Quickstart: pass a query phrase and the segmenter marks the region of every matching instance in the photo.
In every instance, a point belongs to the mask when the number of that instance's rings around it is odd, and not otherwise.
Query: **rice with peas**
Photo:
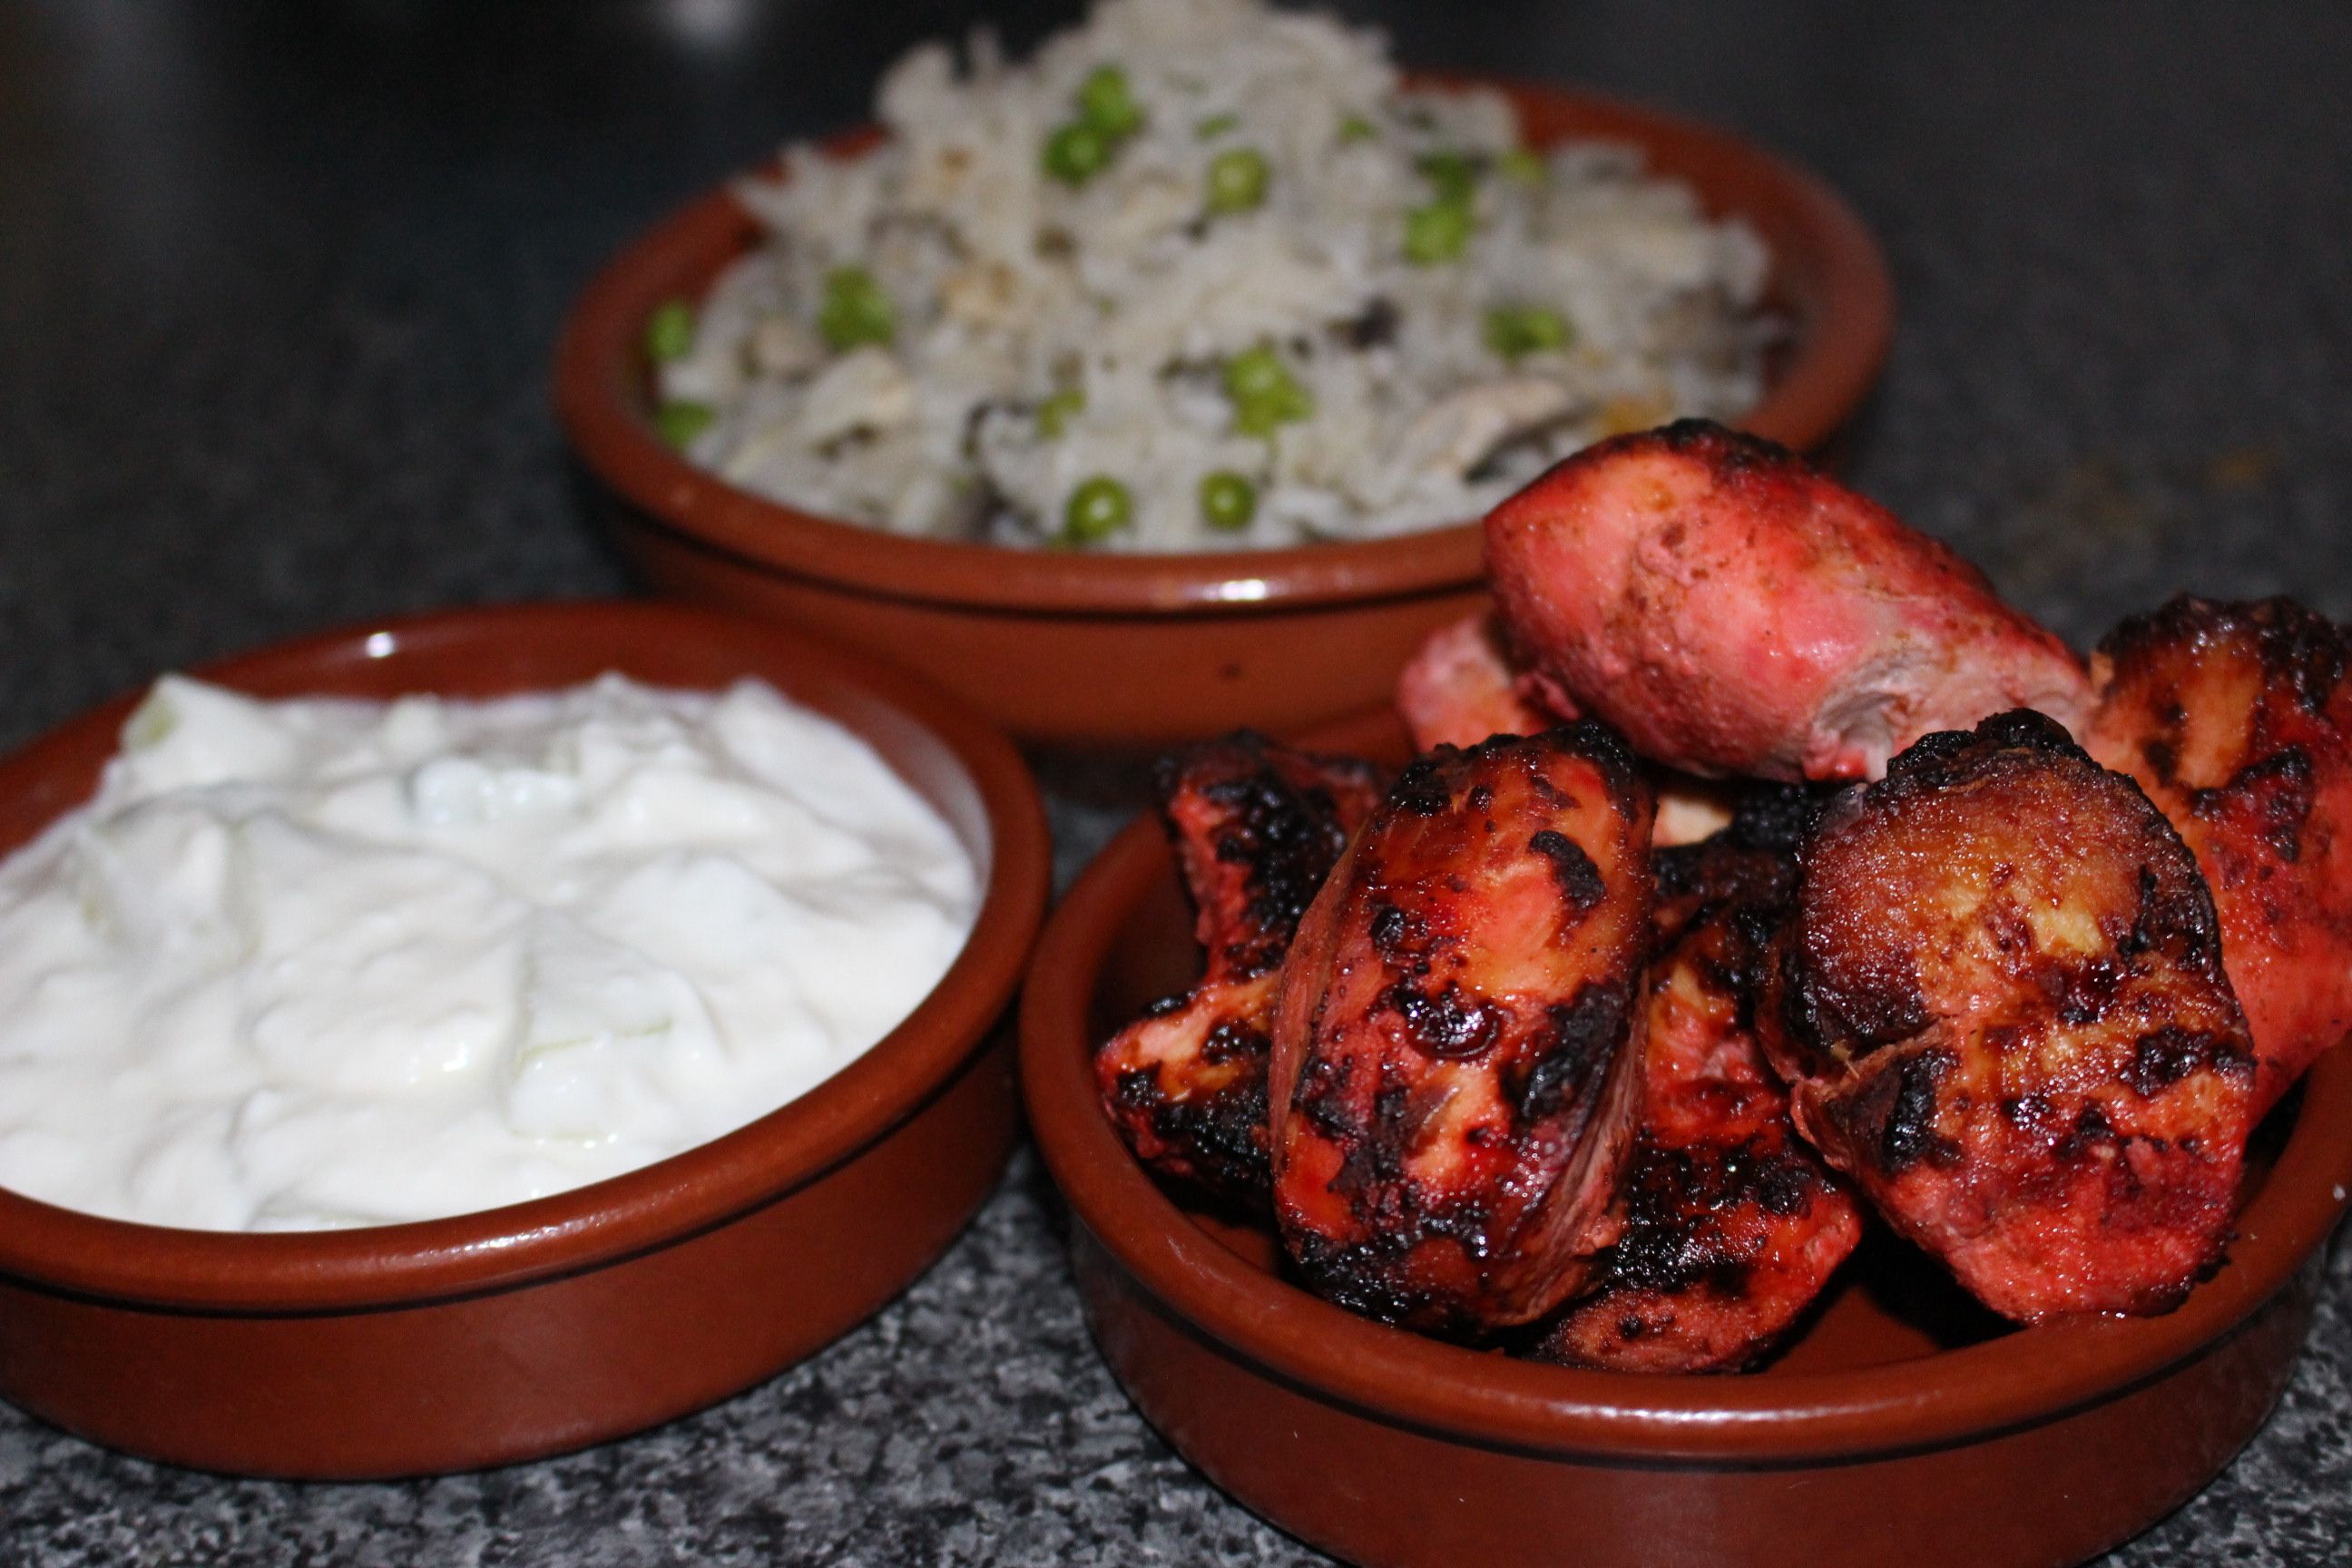
[[[650,324],[666,434],[697,463],[739,486],[808,510],[912,535],[1128,551],[1223,549],[1376,537],[1473,519],[1555,459],[1604,435],[1685,415],[1736,418],[1759,401],[1770,324],[1758,307],[1769,258],[1747,227],[1707,219],[1688,187],[1645,175],[1633,150],[1592,142],[1528,151],[1501,93],[1402,89],[1381,35],[1244,0],[1110,0],[1018,65],[977,34],[961,62],[942,44],[920,46],[890,69],[877,95],[887,142],[855,159],[787,149],[782,177],[737,187],[768,238],[719,278],[698,310],[673,301]]]

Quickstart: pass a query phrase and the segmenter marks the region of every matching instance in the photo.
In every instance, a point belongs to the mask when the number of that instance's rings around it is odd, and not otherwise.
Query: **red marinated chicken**
[[[1400,674],[1394,700],[1419,752],[1443,745],[1468,747],[1496,734],[1533,734],[1567,721],[1520,691],[1520,675],[1508,651],[1502,629],[1491,613],[1481,612],[1434,631]]]
[[[1768,1352],[1805,1310],[1861,1237],[1862,1217],[1853,1199],[1795,1132],[1787,1093],[1764,1063],[1751,1026],[1757,965],[1794,895],[1794,841],[1805,803],[1794,790],[1764,796],[1769,811],[1743,810],[1731,828],[1703,844],[1659,852],[1654,955],[1644,979],[1645,1072],[1642,1128],[1632,1166],[1623,1232],[1603,1258],[1599,1289],[1573,1302],[1546,1329],[1530,1353],[1567,1364],[1633,1372],[1737,1371]]]
[[[1807,839],[1796,913],[1776,940],[1756,1018],[1765,1048],[1792,1088],[1797,1125],[1833,1164],[1850,1173],[1895,1227],[1946,1261],[1965,1286],[1996,1310],[2023,1321],[2069,1312],[2168,1310],[2218,1257],[2229,1229],[2256,1100],[2251,1039],[2224,973],[2213,900],[2180,838],[2128,779],[2096,766],[2053,721],[2021,710],[1990,718],[1973,732],[1929,735],[1894,760],[1885,782],[1841,795]]]
[[[1570,458],[1494,510],[1486,520],[1486,568],[1513,645],[1528,661],[1549,707],[1607,719],[1650,761],[1688,772],[1788,780],[1875,778],[1890,756],[1929,731],[1961,727],[2010,707],[2035,707],[2074,726],[2086,710],[2087,683],[2080,661],[2052,635],[1999,602],[1979,573],[1950,552],[1769,443],[1687,420],[1654,432],[1613,438]]]
[[[2154,614],[2126,622],[2103,643],[2093,666],[2100,700],[2085,743],[2104,764],[2132,775],[2183,836],[2210,884],[2221,924],[2223,962],[2249,1024],[2259,1064],[2257,1111],[2276,1101],[2317,1056],[2352,1031],[2352,682],[2345,679],[2352,641],[2336,626],[2285,599],[2229,605],[2181,596]]]
[[[1302,923],[1282,975],[1271,1075],[1276,1212],[1286,1246],[1310,1286],[1364,1314],[1441,1332],[1468,1334],[1530,1321],[1589,1281],[1595,1255],[1616,1237],[1618,1188],[1639,1113],[1641,1059],[1635,986],[1647,941],[1651,799],[1631,755],[1606,728],[1587,722],[1529,737],[1442,750],[1410,765],[1349,849]]]
[[[1095,1065],[1107,1111],[1139,1159],[1154,1169],[1235,1198],[1263,1200],[1268,1186],[1266,1079],[1271,1008],[1281,963],[1300,919],[1353,832],[1379,799],[1380,780],[1367,763],[1303,754],[1245,731],[1193,748],[1161,763],[1154,781],[1184,879],[1196,905],[1196,933],[1205,952],[1205,974],[1192,992],[1160,1004],[1098,1047]]]

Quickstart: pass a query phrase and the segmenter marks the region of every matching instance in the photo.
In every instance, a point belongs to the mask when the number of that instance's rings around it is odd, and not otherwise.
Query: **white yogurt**
[[[612,676],[575,689],[483,702],[263,701],[167,676],[131,718],[94,800],[0,865],[0,1186],[91,1214],[207,1230],[306,1229],[436,1217],[525,1200],[628,1171],[727,1132],[809,1090],[896,1026],[944,973],[971,928],[978,900],[975,868],[946,825],[856,737],[752,681],[719,695],[656,690]]]

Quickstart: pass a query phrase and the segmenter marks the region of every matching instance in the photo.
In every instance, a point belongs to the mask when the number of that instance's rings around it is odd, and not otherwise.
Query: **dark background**
[[[617,591],[627,584],[583,524],[547,404],[545,362],[565,303],[603,258],[663,210],[790,138],[863,118],[874,76],[905,45],[992,14],[1025,43],[1075,7],[716,1],[583,5],[0,1],[0,747],[164,668],[330,624],[441,604]],[[1410,62],[1558,78],[1644,99],[1740,130],[1827,175],[1882,236],[1896,276],[1901,325],[1885,384],[1849,444],[1851,479],[1981,562],[2008,594],[2079,642],[2179,587],[2237,595],[2287,590],[2341,617],[2352,599],[2352,6],[1946,6],[1817,0],[1791,5],[1346,5],[1391,26]],[[646,1437],[547,1465],[417,1486],[296,1488],[219,1481],[114,1458],[0,1409],[0,1561],[47,1563],[1192,1563],[1312,1561],[1196,1479],[1140,1425],[1093,1357],[1066,1284],[1051,1197],[1025,1155],[971,1235],[908,1297],[818,1360],[722,1407]],[[2220,1484],[2116,1558],[2131,1564],[2343,1563],[2352,1525],[2352,1267],[2339,1255],[2313,1346],[2279,1416]],[[1055,818],[1071,857],[1097,841],[1118,810],[1063,798]]]

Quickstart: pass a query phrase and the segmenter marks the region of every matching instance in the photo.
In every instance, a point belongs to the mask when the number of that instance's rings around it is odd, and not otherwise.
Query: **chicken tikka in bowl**
[[[2315,1058],[2352,1029],[2352,883],[2336,874],[2337,837],[2352,820],[2352,642],[2290,601],[2232,605],[2185,599],[2120,626],[2088,665],[1945,549],[1768,443],[1687,422],[1594,447],[1496,508],[1486,523],[1496,612],[1437,633],[1399,685],[1420,755],[1380,785],[1370,765],[1237,735],[1173,756],[1160,772],[1163,810],[1208,959],[1201,983],[1104,1039],[1094,1058],[1105,1113],[1148,1165],[1265,1212],[1300,1282],[1379,1321],[1589,1367],[1727,1371],[1766,1358],[1875,1219],[1943,1265],[1983,1305],[2013,1321],[2168,1311],[2225,1258],[2253,1130]]]

